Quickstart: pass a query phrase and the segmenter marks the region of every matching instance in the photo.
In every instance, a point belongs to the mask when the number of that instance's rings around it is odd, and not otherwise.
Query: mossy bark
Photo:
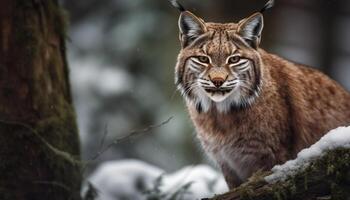
[[[79,199],[81,176],[79,164],[74,160],[79,160],[79,142],[74,110],[72,103],[68,78],[68,69],[65,52],[65,31],[66,19],[64,13],[56,0],[1,0],[0,5],[0,135],[0,200],[30,200],[45,199],[56,200]]]
[[[350,149],[346,149],[340,148],[326,153],[325,155],[314,161],[307,167],[301,170],[291,177],[287,178],[286,180],[277,182],[272,184],[267,183],[264,179],[266,174],[257,175],[252,178],[246,183],[239,187],[225,194],[213,198],[212,200],[350,200]]]

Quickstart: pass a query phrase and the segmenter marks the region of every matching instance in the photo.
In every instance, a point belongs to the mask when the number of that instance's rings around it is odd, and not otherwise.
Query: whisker
[[[234,86],[238,84],[238,82],[234,82],[236,83],[230,83],[225,86],[227,87]]]
[[[197,86],[196,82],[192,82],[194,83],[187,85],[184,89],[183,95],[184,94],[185,95],[189,95],[192,90],[193,92],[193,89]]]
[[[240,85],[242,88],[248,90],[249,93],[252,93],[250,92],[254,93],[255,91],[251,88],[248,86],[244,84]]]

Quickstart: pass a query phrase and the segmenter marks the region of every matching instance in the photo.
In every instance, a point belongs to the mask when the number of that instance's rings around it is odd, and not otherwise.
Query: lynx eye
[[[234,64],[240,61],[241,57],[240,59],[240,56],[233,56],[229,58],[228,61],[229,64]]]
[[[206,56],[199,56],[197,57],[198,61],[200,61],[202,63],[207,63],[205,64],[210,63],[210,61],[208,57]]]

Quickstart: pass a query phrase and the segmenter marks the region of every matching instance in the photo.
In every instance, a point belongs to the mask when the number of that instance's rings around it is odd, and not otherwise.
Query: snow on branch
[[[253,200],[284,200],[288,199],[292,200],[331,199],[348,200],[350,196],[350,127],[340,127],[331,131],[323,137],[316,143],[309,148],[305,149],[300,152],[295,160],[289,161],[282,165],[275,166],[271,172],[256,174],[246,183],[235,189],[225,194],[217,196],[212,200],[242,200],[246,199]]]
[[[265,180],[270,183],[274,183],[278,181],[284,181],[287,177],[292,176],[299,171],[305,168],[313,161],[323,155],[327,152],[334,149],[342,147],[345,148],[350,148],[350,127],[340,127],[333,130],[324,136],[316,143],[309,148],[304,149],[298,153],[296,160],[291,160],[282,165],[278,165],[273,168],[272,169],[273,174],[270,175],[266,177],[265,176]]]

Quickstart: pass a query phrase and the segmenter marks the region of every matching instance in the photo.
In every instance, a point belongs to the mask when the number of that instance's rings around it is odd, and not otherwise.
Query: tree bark
[[[267,183],[264,178],[268,173],[253,176],[248,182],[233,190],[225,194],[214,197],[212,200],[332,200],[350,200],[350,149],[336,149],[325,154],[325,155],[314,161],[307,167],[299,170],[296,174],[291,177],[289,177],[285,180],[274,183]]]
[[[1,0],[0,5],[0,140],[0,199],[5,200],[29,200],[46,199],[55,200],[80,199],[79,195],[81,179],[79,160],[80,148],[74,110],[72,106],[68,76],[68,69],[65,52],[65,29],[66,19],[64,13],[56,0]]]

